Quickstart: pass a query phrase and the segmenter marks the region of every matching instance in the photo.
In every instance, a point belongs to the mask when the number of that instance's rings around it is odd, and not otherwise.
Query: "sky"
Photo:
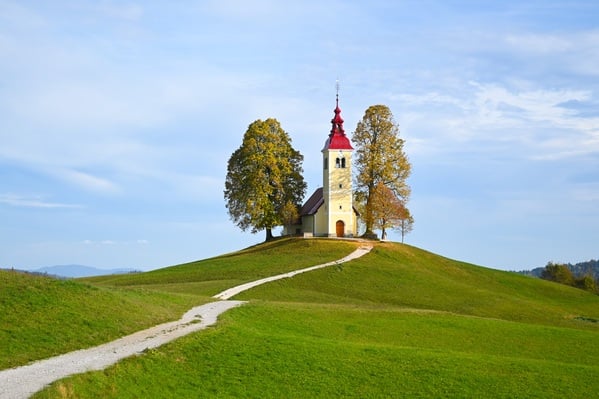
[[[369,106],[382,103],[391,109],[412,166],[410,208],[415,226],[405,243],[454,259],[503,270],[521,270],[544,266],[548,261],[573,263],[599,258],[599,3],[594,0],[415,1],[315,1],[284,2],[272,0],[158,1],[0,1],[0,266],[29,269],[58,264],[80,264],[103,268],[127,267],[148,270],[228,253],[264,241],[264,233],[241,232],[228,217],[223,194],[227,160],[238,147],[250,122],[275,117],[292,138],[292,145],[304,155],[304,177],[308,185],[307,197],[322,184],[321,149],[331,128],[338,79],[341,112],[349,137]],[[399,241],[402,236],[393,232],[388,238]]]

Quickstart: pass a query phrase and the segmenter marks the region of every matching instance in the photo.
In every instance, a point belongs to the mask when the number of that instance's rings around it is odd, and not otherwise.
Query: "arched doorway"
[[[342,220],[338,220],[336,223],[336,236],[339,237],[343,237],[345,232],[345,224]]]

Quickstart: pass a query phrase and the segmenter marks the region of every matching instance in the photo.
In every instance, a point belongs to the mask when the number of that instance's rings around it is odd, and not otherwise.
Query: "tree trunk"
[[[266,228],[266,237],[265,241],[269,241],[274,239],[271,228]]]
[[[368,194],[365,209],[365,219],[364,221],[366,226],[366,230],[365,235],[373,235],[373,224],[374,224],[372,208],[372,198],[374,189],[371,184],[368,188]]]

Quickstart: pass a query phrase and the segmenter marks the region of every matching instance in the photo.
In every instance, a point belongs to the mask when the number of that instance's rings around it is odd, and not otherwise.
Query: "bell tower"
[[[332,128],[322,150],[323,158],[323,196],[326,219],[324,235],[331,237],[345,237],[357,235],[357,216],[353,208],[352,175],[352,157],[353,149],[349,139],[346,135],[343,126],[344,121],[341,116],[341,110],[339,106],[339,86],[337,83],[336,106],[334,113],[334,117],[331,121]]]

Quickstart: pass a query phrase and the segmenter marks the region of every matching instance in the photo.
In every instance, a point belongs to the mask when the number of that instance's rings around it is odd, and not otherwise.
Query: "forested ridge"
[[[565,264],[575,277],[581,277],[587,275],[591,275],[595,279],[599,279],[599,260],[591,260],[574,264],[570,263]],[[546,267],[539,267],[534,269],[520,272],[523,274],[531,275],[537,277],[541,277],[542,274]]]

